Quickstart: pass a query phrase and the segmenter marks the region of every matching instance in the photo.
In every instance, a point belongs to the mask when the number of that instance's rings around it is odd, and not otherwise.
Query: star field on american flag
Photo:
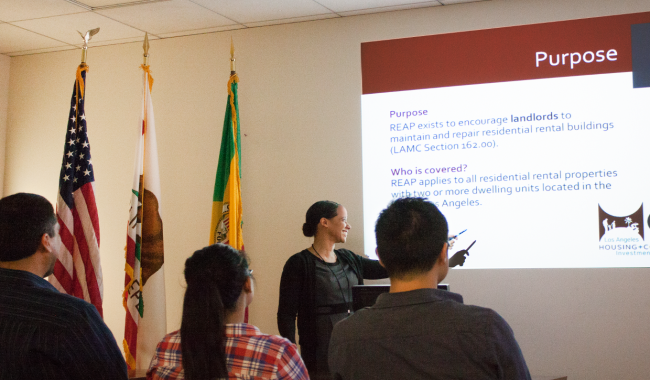
[[[77,109],[75,96],[71,100],[71,105],[66,137],[65,150],[61,169],[60,184],[60,194],[63,199],[70,209],[74,208],[73,192],[86,184],[94,181],[94,173],[91,158],[89,140],[88,142],[86,119],[84,111],[84,98],[79,98],[79,105]]]

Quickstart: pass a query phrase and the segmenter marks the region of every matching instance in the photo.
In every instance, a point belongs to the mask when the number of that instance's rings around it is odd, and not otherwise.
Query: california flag
[[[147,369],[155,350],[156,346],[166,333],[166,315],[165,300],[163,227],[160,204],[161,196],[155,126],[151,92],[153,81],[148,65],[142,65],[144,82],[143,91],[143,104],[138,145],[136,149],[136,160],[133,180],[127,237],[125,275],[125,288],[123,294],[123,301],[126,312],[124,348],[127,363],[130,369]]]

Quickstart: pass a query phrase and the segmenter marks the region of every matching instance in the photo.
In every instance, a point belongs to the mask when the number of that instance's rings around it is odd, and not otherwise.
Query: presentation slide
[[[456,268],[541,268],[650,267],[650,239],[645,236],[650,224],[650,13],[644,13],[366,43],[362,45],[363,92],[362,99],[362,140],[365,255],[376,258],[374,228],[379,213],[393,200],[402,197],[424,197],[437,205],[448,221],[451,235],[461,233],[449,253]],[[471,245],[471,250],[452,256]]]

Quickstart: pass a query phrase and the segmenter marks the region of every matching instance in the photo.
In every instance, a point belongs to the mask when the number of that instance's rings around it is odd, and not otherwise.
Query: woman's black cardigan
[[[316,344],[315,285],[315,265],[317,258],[306,249],[288,258],[283,270],[280,285],[280,295],[277,319],[280,335],[295,343],[295,326],[296,314],[298,317],[299,344],[303,347],[313,348]],[[363,285],[363,279],[380,279],[388,277],[386,270],[378,261],[361,257],[346,249],[339,249],[334,251],[338,259],[343,263],[347,263],[357,277],[359,285]]]

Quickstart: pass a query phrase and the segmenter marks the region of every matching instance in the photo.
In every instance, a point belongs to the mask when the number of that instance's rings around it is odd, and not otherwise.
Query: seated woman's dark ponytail
[[[182,357],[185,378],[189,380],[202,380],[227,377],[228,371],[226,363],[224,339],[225,317],[227,312],[233,310],[242,291],[244,284],[249,276],[248,262],[245,254],[229,246],[221,244],[215,244],[194,252],[185,262],[185,276],[187,287],[184,298],[182,320],[180,332]]]

